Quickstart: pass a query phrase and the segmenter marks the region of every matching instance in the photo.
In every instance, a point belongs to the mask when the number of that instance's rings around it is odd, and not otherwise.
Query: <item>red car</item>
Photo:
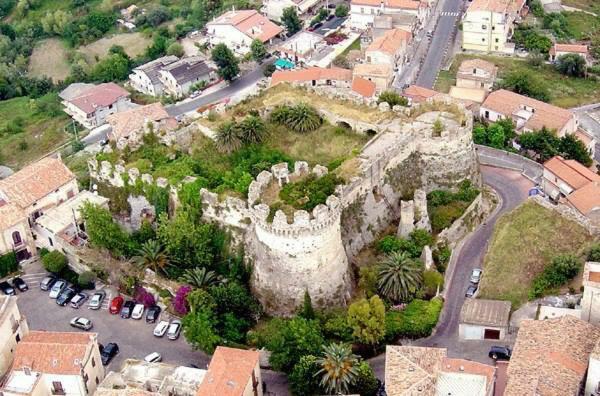
[[[111,302],[109,308],[109,312],[112,314],[118,314],[120,311],[124,302],[124,298],[120,296],[116,296]]]

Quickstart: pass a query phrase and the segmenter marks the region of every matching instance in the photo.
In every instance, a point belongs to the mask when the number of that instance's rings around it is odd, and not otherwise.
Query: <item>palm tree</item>
[[[164,273],[165,269],[169,264],[169,260],[163,249],[162,245],[156,240],[149,240],[142,244],[141,248],[137,250],[137,255],[130,259],[142,270],[148,268],[152,269],[155,273],[162,272]]]
[[[186,269],[181,277],[181,281],[186,283],[195,288],[202,289],[215,284],[220,280],[216,273],[213,271],[208,270],[204,267],[199,268]]]
[[[270,121],[273,123],[285,125],[287,122],[290,112],[290,108],[289,106],[281,105],[283,106],[278,106],[274,108],[270,115]]]
[[[265,123],[263,122],[261,118],[253,115],[248,115],[240,124],[241,136],[243,141],[247,143],[260,143],[265,135],[266,129]]]
[[[296,132],[305,133],[317,130],[323,121],[315,109],[305,103],[301,103],[290,108],[286,123],[287,126]]]
[[[220,151],[229,153],[238,150],[242,145],[242,140],[240,134],[239,127],[233,122],[229,121],[222,124],[218,127],[216,136],[216,140],[217,146]]]
[[[357,378],[358,374],[357,370],[358,362],[358,357],[354,355],[348,345],[340,343],[333,343],[323,347],[323,356],[316,361],[322,368],[314,375],[321,375],[321,385],[326,389],[328,393],[339,395],[348,393],[349,386],[353,385]]]
[[[414,294],[423,281],[423,268],[420,262],[411,258],[407,252],[393,252],[385,256],[384,261],[379,265],[378,282],[378,289],[384,296],[395,302],[397,302],[409,299],[412,294]]]

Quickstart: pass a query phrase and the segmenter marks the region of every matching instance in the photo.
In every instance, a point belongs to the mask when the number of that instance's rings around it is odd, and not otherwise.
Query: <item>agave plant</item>
[[[216,136],[216,140],[217,146],[220,151],[229,153],[238,150],[242,145],[242,140],[240,136],[240,131],[238,126],[233,122],[229,121],[222,124],[218,127]]]
[[[187,269],[183,274],[180,279],[181,281],[186,283],[193,287],[201,289],[206,288],[215,284],[219,282],[220,280],[219,276],[213,271],[208,270],[204,267],[199,268]]]
[[[260,117],[252,115],[248,115],[239,125],[242,140],[246,143],[260,143],[263,139],[266,132],[266,128],[265,124]]]
[[[296,132],[303,133],[307,133],[318,129],[322,123],[322,119],[315,109],[305,103],[301,103],[291,108],[286,124],[289,127]]]
[[[169,260],[161,244],[156,240],[147,240],[138,250],[136,256],[132,257],[132,262],[136,264],[142,271],[148,268],[152,269],[155,273],[162,272],[164,273],[165,269],[169,264]]]
[[[358,375],[357,366],[358,368],[358,357],[354,355],[348,345],[340,343],[333,343],[323,347],[323,357],[319,358],[317,361],[321,368],[315,375],[320,375],[321,379],[320,384],[326,389],[328,393],[339,395],[348,393],[349,387],[355,383]]]
[[[421,263],[411,258],[407,252],[393,252],[388,254],[379,266],[378,281],[378,289],[383,295],[394,302],[405,301],[411,297],[422,283],[423,279],[423,267]]]

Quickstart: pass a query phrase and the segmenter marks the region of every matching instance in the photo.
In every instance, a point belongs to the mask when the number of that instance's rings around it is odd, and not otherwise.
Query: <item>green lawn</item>
[[[62,112],[57,94],[49,94],[41,98],[32,101],[27,97],[20,97],[0,102],[0,163],[15,168],[20,168],[26,164],[39,158],[69,140],[69,135],[62,130],[69,120],[66,114]]]
[[[600,14],[600,3],[596,0],[562,0],[562,4],[568,6],[577,8],[598,14]]]
[[[435,87],[436,90],[447,93],[454,83],[456,74],[458,67],[463,60],[468,59],[478,58],[490,61],[499,67],[499,79],[510,72],[528,72],[537,76],[544,82],[550,93],[551,98],[550,103],[564,108],[568,108],[597,102],[600,97],[600,81],[596,81],[592,79],[577,78],[567,77],[559,73],[550,65],[544,65],[539,68],[531,66],[525,59],[484,55],[465,55],[461,54],[456,56],[452,65],[448,72],[441,73],[441,77]]]
[[[532,202],[526,202],[511,212],[505,215],[498,221],[484,261],[484,272],[480,287],[480,298],[507,300],[512,302],[512,308],[516,309],[528,299],[528,292],[532,281],[556,255],[566,253],[582,254],[594,239],[587,233],[584,228],[552,211]]]
[[[576,40],[588,40],[591,38],[600,34],[600,16],[593,17],[595,16],[582,12],[562,12],[568,22],[569,30]]]

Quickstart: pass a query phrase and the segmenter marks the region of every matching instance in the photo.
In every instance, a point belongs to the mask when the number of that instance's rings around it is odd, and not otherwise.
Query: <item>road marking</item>
[[[440,15],[443,16],[451,16],[455,17],[460,15],[460,12],[443,11]]]

